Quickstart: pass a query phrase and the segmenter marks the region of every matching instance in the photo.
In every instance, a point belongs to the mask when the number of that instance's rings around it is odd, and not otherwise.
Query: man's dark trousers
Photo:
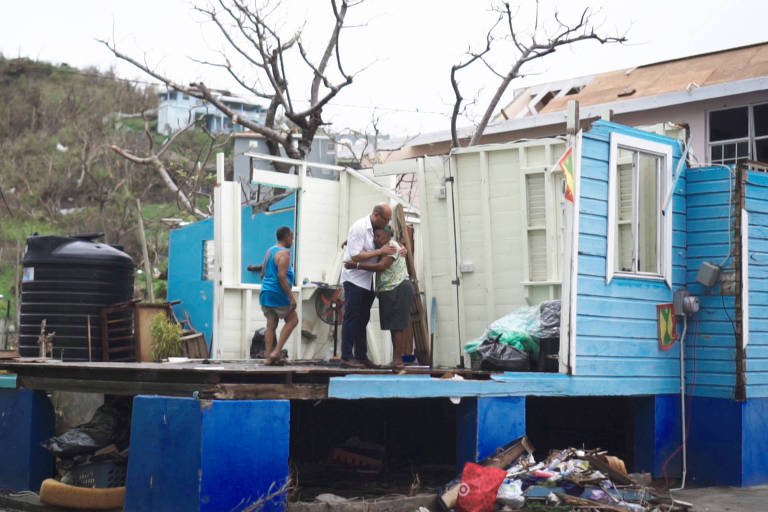
[[[367,342],[366,329],[370,316],[371,307],[376,295],[372,290],[365,289],[345,280],[343,284],[345,294],[344,313],[342,327],[342,360],[356,359],[360,361],[367,360]]]

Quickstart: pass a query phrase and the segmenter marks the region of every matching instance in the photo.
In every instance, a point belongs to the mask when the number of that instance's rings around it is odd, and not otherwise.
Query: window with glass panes
[[[616,233],[614,250],[616,254],[614,272],[660,274],[660,255],[658,250],[660,239],[661,182],[660,177],[662,157],[620,147],[618,151],[617,174],[618,184],[616,198]]]
[[[709,144],[709,160],[715,164],[734,164],[739,161],[752,160],[768,163],[768,104],[760,104],[720,110],[710,111],[708,116]]]
[[[666,192],[672,185],[673,145],[662,142],[612,132],[610,146],[608,219],[606,265],[606,282],[610,283],[614,276],[656,279],[661,278],[671,287],[672,215],[663,216],[661,212]]]

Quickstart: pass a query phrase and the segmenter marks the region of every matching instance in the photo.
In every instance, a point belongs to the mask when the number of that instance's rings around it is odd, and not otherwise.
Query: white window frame
[[[524,285],[546,285],[561,284],[562,279],[561,274],[562,229],[561,214],[563,202],[563,193],[562,188],[558,186],[563,175],[562,171],[555,166],[541,166],[521,169],[521,182],[520,189],[523,230],[522,240],[524,251]],[[536,175],[543,176],[544,182],[545,219],[544,224],[531,226],[528,217],[528,202],[527,177]],[[546,269],[546,278],[542,280],[533,280],[530,275],[531,271],[528,258],[530,253],[529,240],[530,231],[543,231],[545,235],[547,256]],[[550,151],[549,146],[546,151]]]
[[[673,149],[672,145],[614,132],[610,136],[608,214],[606,264],[606,285],[615,277],[651,280],[664,280],[668,287],[672,288],[672,234],[673,230],[672,219],[673,213],[672,208],[666,216],[661,215],[661,203],[657,212],[658,226],[658,241],[659,273],[635,272],[624,272],[614,270],[616,258],[615,249],[618,228],[617,224],[618,216],[616,209],[616,202],[618,191],[618,158],[619,148],[648,154],[661,158],[658,198],[660,203],[665,199],[668,190],[672,188],[673,160]]]

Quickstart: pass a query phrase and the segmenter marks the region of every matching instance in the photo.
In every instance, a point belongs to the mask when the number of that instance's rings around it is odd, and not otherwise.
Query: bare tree
[[[507,1],[502,6],[494,8],[499,14],[498,18],[487,34],[485,48],[478,52],[468,51],[466,60],[452,66],[450,78],[455,97],[454,106],[451,117],[451,129],[452,145],[457,148],[460,144],[456,126],[464,99],[461,95],[456,73],[467,68],[478,61],[482,62],[495,76],[501,80],[475,128],[468,145],[478,144],[486,129],[491,118],[507,88],[514,79],[524,76],[522,72],[523,67],[532,62],[555,52],[558,48],[582,41],[593,40],[602,44],[611,43],[622,43],[626,41],[625,36],[610,36],[599,34],[593,20],[593,13],[589,8],[585,8],[576,22],[570,24],[562,21],[558,11],[554,13],[554,29],[547,31],[540,23],[540,4],[536,2],[532,31],[527,36],[515,27],[515,15]],[[500,72],[487,61],[493,46],[503,38],[495,33],[498,25],[505,25],[505,32],[503,39],[511,42],[514,48],[515,59],[504,72]]]
[[[112,150],[127,160],[136,164],[153,167],[168,189],[175,195],[180,208],[199,217],[207,217],[211,214],[209,201],[209,208],[207,212],[200,210],[197,205],[197,197],[204,194],[201,190],[201,184],[204,179],[205,168],[215,150],[228,142],[229,136],[224,137],[224,141],[210,133],[207,129],[203,128],[204,133],[208,136],[208,143],[200,149],[194,161],[183,161],[179,164],[183,169],[173,169],[165,157],[168,151],[179,137],[195,125],[195,120],[190,120],[187,125],[168,138],[159,148],[155,148],[154,139],[150,131],[148,118],[142,113],[144,121],[144,132],[148,141],[148,148],[145,156],[139,156],[116,145],[110,145]]]
[[[368,127],[363,131],[348,128],[330,136],[337,146],[344,147],[350,154],[350,159],[354,167],[359,169],[373,164],[377,157],[381,134],[380,125],[381,118],[374,109],[372,113],[371,121]],[[362,144],[356,144],[360,140]]]
[[[290,158],[303,159],[309,154],[314,136],[324,122],[322,118],[323,108],[345,87],[352,83],[355,73],[350,74],[343,68],[340,50],[340,35],[349,9],[363,0],[330,0],[334,21],[331,31],[319,60],[313,61],[302,40],[302,28],[286,37],[280,34],[277,28],[279,22],[273,19],[280,4],[263,0],[212,0],[206,7],[195,7],[197,11],[205,15],[218,29],[229,51],[221,52],[218,62],[196,61],[223,70],[242,87],[268,104],[263,125],[246,118],[226,105],[218,95],[202,82],[185,85],[171,79],[150,66],[118,50],[114,41],[101,41],[117,57],[132,64],[168,87],[205,101],[214,106],[237,124],[265,137],[270,153],[278,157],[281,147]],[[286,71],[290,52],[296,53],[313,74],[306,101],[297,106],[296,96],[299,82],[292,84]],[[290,121],[290,126],[280,122],[280,116]]]

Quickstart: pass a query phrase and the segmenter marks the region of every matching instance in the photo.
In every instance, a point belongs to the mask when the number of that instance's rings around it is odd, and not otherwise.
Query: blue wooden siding
[[[734,295],[721,295],[719,281],[709,293],[696,280],[698,270],[702,262],[706,261],[722,265],[722,273],[733,272],[732,245],[733,241],[731,200],[732,188],[736,183],[730,168],[717,166],[688,170],[687,194],[688,214],[687,224],[688,236],[688,259],[687,281],[689,291],[700,298],[701,308],[696,318],[691,320],[686,341],[686,368],[688,392],[698,396],[729,398],[734,397],[735,375],[735,331],[736,319]]]
[[[749,218],[749,244],[748,273],[749,309],[749,340],[746,350],[746,367],[747,397],[768,397],[768,173],[750,171],[747,176],[746,193],[746,208]]]
[[[611,393],[654,393],[661,389],[674,393],[679,381],[679,362],[677,350],[659,351],[657,339],[656,308],[657,303],[671,302],[673,293],[663,281],[614,277],[610,284],[605,284],[608,219],[608,190],[610,134],[616,132],[673,146],[673,169],[676,169],[680,154],[678,143],[674,139],[598,120],[589,132],[583,134],[581,165],[578,255],[576,370],[576,376],[622,377],[622,381],[614,381],[622,390],[610,390]],[[672,276],[675,289],[686,283],[686,181],[685,176],[677,183],[673,201],[673,262]]]

